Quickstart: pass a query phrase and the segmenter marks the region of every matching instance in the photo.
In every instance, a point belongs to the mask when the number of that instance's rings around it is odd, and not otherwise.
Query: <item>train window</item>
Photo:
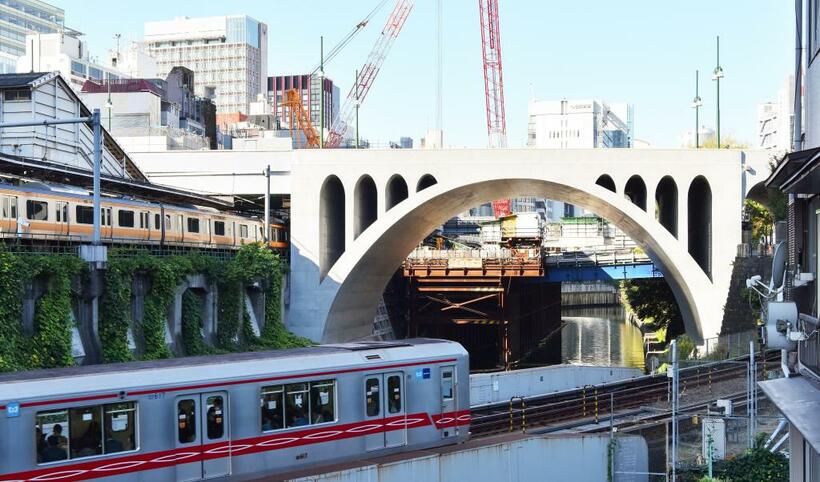
[[[140,229],[144,229],[148,228],[148,224],[150,217],[149,218],[149,213],[145,212],[140,212],[139,215],[139,227]]]
[[[214,235],[219,236],[224,236],[225,234],[225,222],[223,221],[214,221]]]
[[[205,408],[207,416],[207,436],[209,440],[219,439],[223,437],[224,433],[224,419],[223,396],[210,396],[206,398],[206,404]]]
[[[138,446],[136,436],[136,402],[124,402],[121,403],[74,408],[59,411],[41,412],[36,415],[36,446],[38,463],[45,463],[68,459],[74,459],[104,454],[110,454],[136,450]]]
[[[402,403],[401,382],[401,377],[398,375],[392,375],[387,378],[387,393],[388,399],[387,401],[388,413],[392,414],[401,412]]]
[[[43,201],[27,200],[27,219],[44,221],[48,220],[48,203]]]
[[[160,230],[161,228],[160,220],[161,220],[160,214],[155,214],[154,217],[154,229]]]
[[[187,231],[191,233],[199,233],[200,229],[199,224],[199,219],[197,218],[193,218],[189,217],[188,219],[187,217]]]
[[[309,410],[308,391],[308,383],[300,383],[298,384],[291,384],[286,386],[286,393],[285,416],[287,427],[293,427],[307,425],[310,423],[308,417]]]
[[[280,385],[278,386],[263,387],[261,393],[261,427],[262,431],[267,431],[280,429],[284,428],[284,419],[283,415],[284,409],[284,387]]]
[[[196,409],[194,400],[190,399],[186,399],[178,401],[178,437],[179,443],[190,443],[196,441]]]
[[[112,224],[112,208],[108,207],[103,207],[105,208],[101,208],[102,212],[101,219],[101,225],[107,226],[111,226]]]
[[[379,378],[371,378],[366,381],[365,387],[366,391],[366,412],[368,417],[378,416],[380,412],[380,401]]]
[[[335,400],[334,396],[335,388],[335,380],[325,380],[310,383],[311,396],[310,400],[311,408],[311,423],[315,424],[335,421]]]
[[[38,413],[36,417],[36,439],[37,463],[45,463],[68,459],[69,441],[68,437],[69,433],[68,411],[62,409],[62,411]]]
[[[93,224],[93,207],[87,206],[81,206],[77,205],[75,209],[75,222],[81,224]]]
[[[2,196],[0,199],[0,214],[4,218],[13,219],[17,219],[17,198],[13,196]]]
[[[248,226],[240,223],[239,228],[239,236],[242,238],[247,238],[248,236]]]
[[[102,426],[100,406],[89,407],[75,408],[69,410],[69,425],[71,429],[69,440],[70,458],[75,458],[98,455],[102,454],[101,426]]]
[[[166,231],[170,231],[174,229],[172,229],[171,216],[169,215],[165,215],[165,227]]]
[[[106,405],[104,411],[104,420],[103,443],[104,453],[109,454],[129,451],[137,449],[136,440],[136,406],[134,402],[121,403]]]
[[[446,371],[442,371],[441,378],[441,390],[442,400],[453,400],[453,373],[451,369]]]
[[[129,210],[118,210],[118,223],[119,227],[127,227],[131,228],[134,227],[134,212]]]

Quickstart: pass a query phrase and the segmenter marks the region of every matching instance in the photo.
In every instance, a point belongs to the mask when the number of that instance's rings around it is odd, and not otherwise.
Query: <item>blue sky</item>
[[[715,63],[715,35],[721,35],[721,62],[727,75],[721,83],[722,131],[751,144],[755,139],[757,103],[774,99],[793,66],[794,7],[788,2],[772,0],[690,0],[684,3],[653,0],[604,1],[542,0],[500,0],[502,47],[509,146],[522,146],[526,143],[527,106],[532,90],[539,99],[582,98],[592,97],[629,102],[635,105],[636,137],[649,141],[655,147],[678,147],[680,135],[693,125],[694,70],[701,69],[702,123],[715,126],[715,85],[710,79]],[[324,34],[326,49],[333,45],[374,7],[378,0],[239,0],[231,2],[180,0],[125,2],[106,0],[49,0],[66,10],[66,25],[86,33],[91,53],[103,57],[118,32],[126,39],[141,39],[144,21],[169,19],[178,16],[198,16],[246,13],[269,25],[269,75],[305,73],[319,61],[319,36]],[[418,139],[435,119],[435,0],[419,0],[359,114],[363,136],[382,142],[406,135]],[[444,121],[446,145],[479,147],[486,145],[480,35],[477,0],[444,0]],[[360,35],[325,70],[346,94],[356,71],[363,64],[392,6],[392,0]]]

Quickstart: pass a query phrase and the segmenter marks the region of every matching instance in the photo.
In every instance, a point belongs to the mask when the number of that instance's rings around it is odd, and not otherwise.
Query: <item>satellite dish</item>
[[[787,250],[785,241],[780,241],[775,247],[772,264],[772,275],[769,287],[771,291],[776,291],[782,288],[785,278]]]

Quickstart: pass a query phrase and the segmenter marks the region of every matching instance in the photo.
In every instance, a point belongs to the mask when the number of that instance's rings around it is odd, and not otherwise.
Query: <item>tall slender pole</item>
[[[671,375],[669,375],[672,380],[672,398],[671,402],[672,412],[672,417],[671,422],[672,426],[671,457],[671,467],[672,481],[676,480],[677,447],[678,435],[678,422],[677,418],[678,404],[678,358],[676,340],[672,340],[670,346],[672,363],[671,370]]]
[[[266,179],[266,193],[264,203],[264,223],[265,227],[264,232],[264,241],[267,243],[271,242],[270,235],[270,182],[271,174],[270,165],[267,166],[264,172]]]
[[[795,15],[796,19],[795,46],[794,99],[793,146],[793,150],[797,151],[802,149],[802,57],[803,9],[802,0],[795,0]]]
[[[320,83],[319,87],[320,91],[320,109],[319,107],[320,115],[320,148],[324,148],[324,110],[325,106],[324,97],[324,61],[323,40],[323,36],[320,36]]]
[[[102,150],[102,137],[100,121],[100,109],[94,109],[92,115],[93,139],[93,225],[92,244],[96,246],[101,245],[101,214],[100,191],[100,177]]]
[[[719,57],[720,51],[719,40],[719,36],[717,36],[716,50],[717,56],[717,64],[715,68],[713,78],[716,82],[717,95],[716,102],[716,132],[717,148],[721,149],[720,120],[720,79],[724,76],[722,67],[720,65],[720,61]]]
[[[702,101],[699,95],[699,72],[700,71],[696,70],[696,88],[695,97],[693,101],[693,107],[695,110],[695,131],[694,135],[695,139],[695,148],[698,149],[699,147],[699,109],[702,105]]]
[[[359,93],[359,73],[356,69],[355,74],[356,76],[354,85],[355,91],[355,148],[359,149],[360,145],[359,128],[359,110],[360,106]]]

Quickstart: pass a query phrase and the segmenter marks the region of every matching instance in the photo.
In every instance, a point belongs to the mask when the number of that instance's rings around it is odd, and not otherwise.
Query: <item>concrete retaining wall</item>
[[[521,396],[526,397],[579,388],[585,385],[594,385],[638,377],[643,375],[640,369],[623,367],[609,367],[562,365],[526,369],[507,372],[476,374],[470,375],[470,398],[472,407],[510,400],[514,396]]]
[[[588,435],[584,436],[563,436],[537,437],[468,448],[461,450],[424,456],[412,459],[370,465],[313,476],[290,480],[289,482],[406,482],[500,481],[511,482],[551,481],[598,482],[607,480],[607,448],[609,441],[608,435]],[[618,442],[615,457],[617,472],[646,472],[648,465],[648,452],[645,440],[639,436],[620,436]],[[618,473],[617,481],[648,481],[647,475],[629,475]]]

